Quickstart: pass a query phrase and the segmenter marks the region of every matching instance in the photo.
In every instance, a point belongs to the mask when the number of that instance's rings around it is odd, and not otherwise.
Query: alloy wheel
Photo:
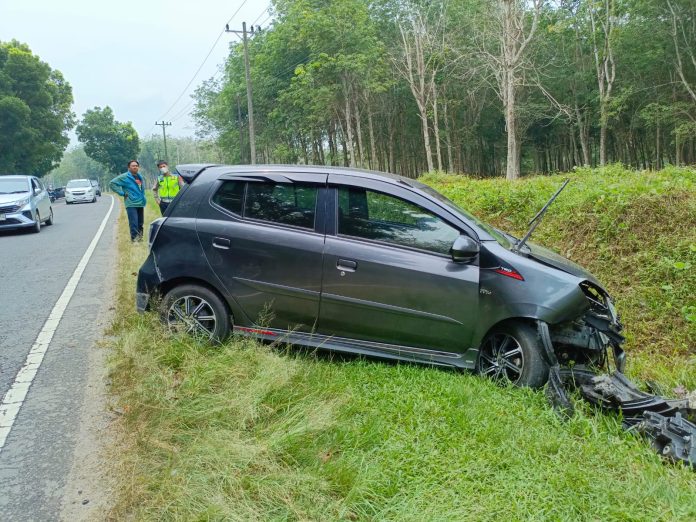
[[[167,312],[167,324],[173,331],[185,333],[203,339],[211,339],[216,331],[217,319],[213,307],[204,299],[198,296],[190,295],[183,295],[172,302]]]
[[[507,380],[513,383],[517,383],[520,380],[524,366],[524,356],[522,348],[519,342],[511,335],[504,333],[497,333],[488,337],[481,347],[479,359],[479,374],[498,380]]]

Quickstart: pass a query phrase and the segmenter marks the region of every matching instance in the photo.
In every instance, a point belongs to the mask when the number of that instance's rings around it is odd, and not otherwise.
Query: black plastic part
[[[633,429],[650,440],[656,451],[665,458],[686,464],[696,469],[696,425],[682,418],[681,413],[676,413],[674,417],[668,417],[646,410],[641,421],[633,426]]]

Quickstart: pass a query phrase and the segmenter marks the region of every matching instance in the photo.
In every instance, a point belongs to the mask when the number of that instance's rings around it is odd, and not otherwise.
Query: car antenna
[[[569,183],[570,179],[566,179],[562,185],[535,216],[529,223],[529,229],[523,238],[514,245],[512,249],[513,252],[519,252],[532,234],[537,226],[541,221],[545,213],[551,204],[565,187]]]

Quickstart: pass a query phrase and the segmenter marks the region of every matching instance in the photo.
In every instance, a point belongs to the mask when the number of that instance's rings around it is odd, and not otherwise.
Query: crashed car
[[[221,341],[232,332],[304,346],[396,360],[467,369],[523,386],[541,387],[549,380],[550,367],[605,367],[610,356],[619,371],[623,366],[621,327],[609,294],[589,271],[528,240],[548,205],[533,219],[528,233],[520,240],[482,222],[427,185],[395,175],[336,167],[187,165],[177,167],[186,184],[163,217],[151,223],[149,255],[138,273],[136,303],[140,313],[155,305],[170,328]]]

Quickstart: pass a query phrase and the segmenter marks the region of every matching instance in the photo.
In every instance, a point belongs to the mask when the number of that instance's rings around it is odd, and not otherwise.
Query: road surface
[[[0,232],[0,399],[0,520],[60,520],[65,497],[77,493],[66,491],[66,485],[75,459],[92,457],[88,455],[75,455],[80,435],[81,413],[89,400],[89,387],[94,381],[94,357],[113,296],[113,275],[116,260],[115,225],[120,205],[116,201],[110,213],[112,198],[104,195],[94,204],[66,205],[62,199],[54,203],[55,225],[42,227],[40,234],[20,232]],[[27,373],[28,356],[35,361],[37,348],[46,351],[38,369],[30,373],[33,378],[9,431],[3,431],[3,407],[5,429],[8,424],[8,401],[26,386],[21,376]],[[75,272],[103,222],[103,231],[79,279]],[[77,284],[66,307],[58,301],[72,277]],[[63,312],[59,322],[46,320],[57,317],[58,312]],[[49,332],[55,332],[46,347],[45,341]],[[24,374],[18,374],[24,365]]]

